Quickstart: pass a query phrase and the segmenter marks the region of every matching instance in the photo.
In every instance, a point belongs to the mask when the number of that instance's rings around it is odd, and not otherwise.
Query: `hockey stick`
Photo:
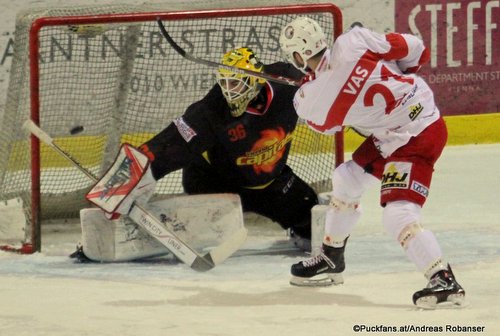
[[[208,60],[202,59],[194,56],[188,53],[183,49],[175,42],[167,31],[163,23],[160,18],[157,18],[157,22],[161,33],[166,40],[175,51],[184,58],[195,63],[204,65],[215,68],[224,69],[235,73],[252,76],[265,79],[276,83],[300,87],[301,85],[301,81],[286,77],[269,74],[235,67],[222,64]]]
[[[223,243],[215,247],[209,252],[203,256],[198,253],[173,233],[165,228],[162,223],[141,206],[137,204],[134,204],[128,216],[136,223],[147,231],[150,235],[156,239],[178,258],[193,269],[197,271],[206,271],[211,269],[222,262],[235,252],[244,242],[246,238],[247,231],[244,227]],[[27,120],[23,125],[23,128],[28,131],[69,161],[95,183],[99,180],[93,173],[89,171],[56,144],[52,138],[31,120]]]

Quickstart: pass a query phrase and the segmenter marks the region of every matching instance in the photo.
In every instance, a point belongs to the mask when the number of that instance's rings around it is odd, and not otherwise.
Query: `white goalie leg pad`
[[[326,213],[325,233],[324,244],[335,247],[342,247],[346,238],[349,236],[354,226],[358,221],[361,215],[360,198],[368,188],[379,183],[379,180],[373,176],[364,172],[362,168],[352,160],[342,164],[334,170],[332,179],[333,189],[330,199],[329,208]]]
[[[205,195],[181,195],[149,203],[146,207],[154,216],[162,222],[169,231],[173,232],[182,240],[189,243],[192,248],[199,251],[208,250],[225,242],[244,228],[241,202],[238,195],[230,194],[209,194]],[[102,210],[93,208],[94,209],[83,209],[80,213],[82,229],[82,244],[84,254],[91,260],[103,262],[118,262],[135,260],[169,254],[167,248],[152,237],[127,217],[122,217],[117,220],[108,220]]]
[[[384,209],[383,214],[383,223],[386,229],[392,237],[400,243],[409,259],[416,265],[419,271],[423,272],[426,277],[430,278],[433,274],[442,269],[447,269],[442,260],[442,252],[438,242],[434,234],[430,231],[423,228],[420,223],[421,217],[421,207],[414,203],[406,201],[389,202]]]
[[[129,261],[164,255],[169,253],[168,249],[148,234],[136,224],[127,217],[121,217],[115,220],[109,220],[101,209],[94,208],[89,208],[80,210],[80,216],[82,232],[82,238],[81,243],[83,247],[84,254],[91,260],[99,262],[120,262]]]
[[[315,205],[311,210],[311,255],[316,256],[321,253],[322,245],[325,234],[326,213],[330,206],[321,204],[319,205]]]
[[[4,244],[9,245],[17,245],[22,244],[22,242],[26,240],[26,235],[29,230],[25,227],[28,222],[23,208],[23,201],[19,198],[13,198],[15,199],[8,200],[4,202],[0,202],[0,245]]]

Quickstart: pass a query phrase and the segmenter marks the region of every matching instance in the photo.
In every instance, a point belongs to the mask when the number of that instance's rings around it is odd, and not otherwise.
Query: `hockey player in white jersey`
[[[434,101],[433,92],[422,78],[415,74],[429,58],[429,52],[420,40],[413,35],[392,33],[384,35],[356,26],[336,39],[332,47],[328,46],[322,29],[313,19],[300,17],[283,27],[280,37],[280,46],[287,60],[308,75],[309,81],[304,83],[294,96],[294,104],[299,116],[306,120],[310,127],[321,133],[332,134],[341,130],[343,126],[350,126],[367,135],[366,139],[353,154],[352,158],[335,169],[332,176],[333,188],[329,210],[327,210],[322,251],[319,255],[292,265],[291,285],[313,286],[343,283],[342,273],[345,269],[344,252],[346,242],[361,214],[360,199],[364,192],[373,185],[381,185],[380,204],[384,207],[382,222],[388,232],[402,247],[409,258],[429,281],[428,286],[412,295],[414,304],[424,308],[433,308],[438,304],[448,302],[458,305],[463,305],[465,292],[457,282],[449,265],[444,262],[441,250],[435,235],[421,225],[421,209],[428,196],[434,164],[441,154],[447,139],[446,126]]]

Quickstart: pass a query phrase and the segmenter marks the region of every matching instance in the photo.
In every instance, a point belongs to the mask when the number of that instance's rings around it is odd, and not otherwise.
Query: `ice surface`
[[[398,244],[391,240],[380,223],[381,210],[378,206],[378,191],[373,189],[363,198],[364,215],[351,236],[346,253],[347,268],[344,275],[345,285],[325,288],[299,288],[288,285],[290,265],[304,257],[296,254],[279,255],[235,256],[207,273],[197,273],[185,266],[168,260],[115,264],[75,264],[67,257],[74,249],[80,234],[78,225],[70,222],[48,225],[44,228],[43,253],[26,256],[0,252],[0,335],[32,336],[87,335],[260,335],[336,335],[383,334],[383,328],[395,327],[424,328],[443,331],[408,332],[407,335],[500,335],[500,305],[498,301],[500,287],[500,205],[497,193],[500,187],[500,144],[447,147],[436,169],[429,199],[423,211],[424,225],[436,233],[446,258],[454,267],[455,274],[467,293],[468,304],[465,308],[424,311],[415,308],[411,301],[412,293],[426,285],[426,280],[405,257]],[[256,224],[255,217],[247,216],[250,236],[245,248],[267,247],[286,236],[274,223]],[[480,332],[458,332],[459,328],[481,327]],[[364,325],[372,331],[354,332],[356,325]],[[401,332],[386,332],[395,335],[405,334]]]

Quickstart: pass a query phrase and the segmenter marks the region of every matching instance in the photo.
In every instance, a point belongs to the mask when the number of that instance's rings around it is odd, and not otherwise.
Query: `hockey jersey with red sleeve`
[[[432,91],[422,78],[414,74],[429,58],[429,53],[420,39],[408,34],[379,34],[362,27],[356,27],[338,38],[331,49],[325,53],[315,73],[316,79],[303,85],[294,96],[294,105],[299,116],[307,120],[310,127],[319,132],[331,134],[340,130],[342,126],[351,126],[373,135],[383,156],[388,156],[439,118],[440,113],[435,105]]]

